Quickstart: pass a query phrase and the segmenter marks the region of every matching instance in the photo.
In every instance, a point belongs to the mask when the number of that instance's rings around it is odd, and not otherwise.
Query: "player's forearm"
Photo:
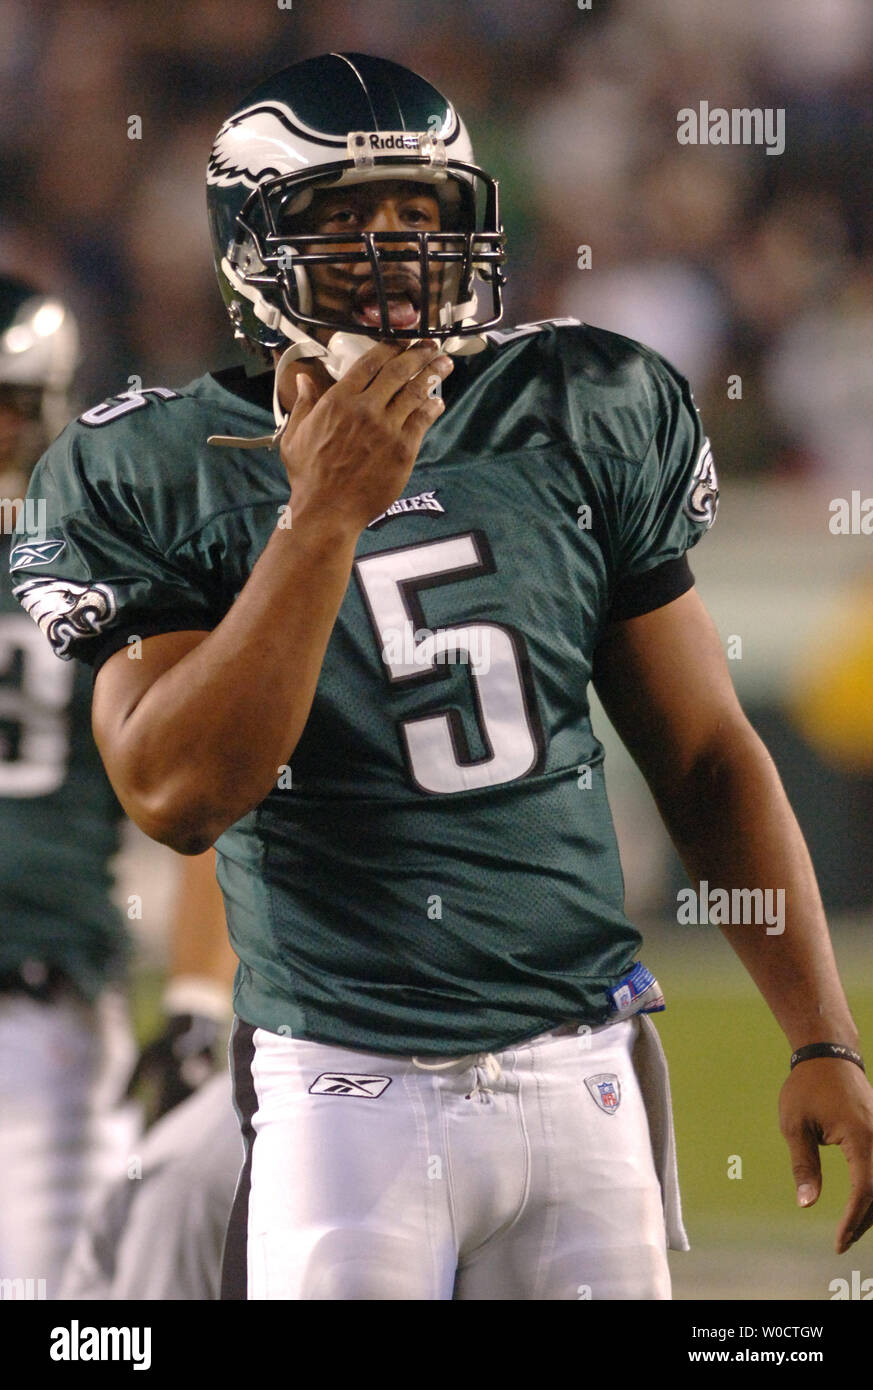
[[[343,520],[295,510],[292,528],[275,531],[233,606],[217,628],[151,685],[124,722],[121,757],[124,806],[147,833],[184,853],[197,853],[267,796],[294,750],[308,718],[328,641],[347,587],[353,561],[357,533]]]
[[[774,893],[783,889],[784,921],[741,924],[732,912],[731,925],[721,928],[768,1003],[793,1048],[816,1041],[833,1041],[856,1045],[857,1033],[838,975],[814,871],[798,825],[769,754],[750,726],[731,730],[727,747],[701,761],[679,790],[658,804],[696,893],[705,880],[710,896],[715,889],[772,889],[771,908],[781,900]]]

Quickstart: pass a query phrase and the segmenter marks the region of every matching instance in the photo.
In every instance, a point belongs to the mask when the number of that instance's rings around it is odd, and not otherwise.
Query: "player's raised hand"
[[[819,1145],[840,1145],[849,1167],[851,1192],[838,1229],[836,1241],[836,1253],[843,1253],[873,1225],[873,1089],[862,1071],[853,1062],[828,1058],[807,1060],[791,1071],[782,1088],[779,1103],[780,1127],[789,1148],[800,1206],[810,1206],[816,1202],[821,1192],[821,1173]]]
[[[426,431],[443,412],[443,400],[432,391],[434,378],[441,382],[454,366],[432,339],[407,348],[395,342],[381,342],[359,359],[341,380],[321,391],[312,378],[298,371],[296,399],[280,444],[280,454],[292,487],[292,507],[296,516],[302,508],[330,509],[361,530],[403,493]]]

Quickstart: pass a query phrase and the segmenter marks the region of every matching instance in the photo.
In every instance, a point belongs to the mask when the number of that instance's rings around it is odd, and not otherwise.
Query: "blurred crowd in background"
[[[0,0],[0,261],[68,294],[84,327],[86,358],[79,389],[84,401],[124,388],[128,376],[177,385],[234,354],[213,277],[204,212],[204,167],[213,135],[242,95],[268,72],[329,48],[375,52],[420,70],[456,102],[472,134],[478,161],[501,182],[510,258],[507,320],[516,322],[569,313],[637,337],[662,351],[691,377],[724,475],[821,476],[830,489],[853,485],[869,466],[873,402],[873,10],[869,0],[658,0],[593,0],[589,11],[570,0],[290,0],[196,0],[175,5],[124,0]],[[704,99],[713,107],[780,107],[786,110],[786,151],[770,157],[762,146],[694,147],[677,143],[677,112]],[[741,376],[743,409],[728,397],[727,377]],[[592,270],[576,268],[580,245],[591,245]],[[142,117],[142,139],[128,139],[130,116]]]
[[[205,213],[205,164],[216,131],[247,91],[269,73],[324,50],[365,51],[393,59],[422,72],[455,102],[470,130],[479,164],[499,179],[508,246],[507,324],[569,314],[641,340],[663,352],[691,379],[727,490],[762,481],[786,499],[740,533],[736,512],[717,528],[719,545],[750,545],[722,566],[726,632],[743,632],[778,569],[765,534],[798,499],[873,494],[873,5],[867,0],[592,0],[590,10],[573,0],[186,0],[180,4],[111,0],[0,0],[0,264],[68,297],[82,325],[84,357],[76,395],[85,405],[139,382],[175,386],[238,359],[214,277]],[[873,631],[873,564],[863,555],[861,604],[845,645],[811,672],[799,715],[796,689],[753,704],[808,833],[831,900],[852,907],[873,897],[873,733],[862,715],[873,704],[873,651],[850,650],[854,634]],[[763,145],[697,146],[677,142],[678,113],[705,100],[713,107],[785,110],[785,152],[770,156]],[[846,542],[834,538],[820,576],[804,569],[802,522],[777,552],[800,576],[776,619],[799,630],[826,579],[835,595],[821,619],[829,631],[844,602]],[[755,585],[752,604],[738,614],[730,585],[741,570]],[[820,754],[851,781],[827,784]],[[755,659],[754,641],[736,670],[740,688]],[[839,740],[860,716],[863,728],[844,750]],[[827,507],[806,523],[827,536]],[[577,266],[584,246],[591,247],[591,269]],[[133,116],[141,117],[141,139],[129,139]],[[704,593],[719,608],[717,578]]]

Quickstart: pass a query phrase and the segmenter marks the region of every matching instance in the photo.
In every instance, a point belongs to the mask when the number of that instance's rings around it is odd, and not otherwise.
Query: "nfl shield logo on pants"
[[[585,1083],[592,1097],[600,1109],[608,1114],[614,1114],[619,1107],[621,1098],[619,1078],[614,1074],[598,1074],[585,1079]]]

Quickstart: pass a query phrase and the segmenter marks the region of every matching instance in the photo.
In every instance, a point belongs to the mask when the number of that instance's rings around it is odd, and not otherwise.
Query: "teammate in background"
[[[121,988],[129,949],[119,914],[111,903],[109,862],[118,850],[122,811],[108,782],[90,733],[91,683],[86,672],[57,660],[23,623],[5,574],[0,589],[0,1088],[0,1277],[35,1280],[51,1299],[76,1228],[99,1181],[125,1163],[140,1125],[137,1107],[120,1103],[135,1054]],[[19,508],[35,460],[71,414],[66,401],[77,361],[77,328],[68,307],[25,283],[0,278],[0,458],[4,506],[0,549],[7,565]],[[42,558],[39,517],[33,517],[32,564]]]
[[[240,1135],[226,1067],[214,1075],[212,1047],[182,1052],[186,1038],[196,1047],[198,1029],[202,1044],[210,1015],[226,1041],[234,958],[228,943],[223,901],[215,880],[214,853],[189,859],[179,904],[171,982],[164,1005],[189,1005],[196,1020],[187,1031],[177,1024],[163,1046],[145,1050],[159,1083],[156,1109],[164,1114],[137,1145],[135,1180],[127,1172],[110,1185],[79,1234],[64,1273],[59,1297],[74,1300],[215,1300],[218,1296],[224,1239],[240,1167]],[[181,1088],[200,1087],[185,1100]]]
[[[71,416],[68,396],[77,360],[77,329],[69,307],[20,280],[0,276],[0,555],[3,563],[0,584],[0,1173],[0,1278],[34,1282],[50,1299],[87,1205],[102,1182],[126,1171],[141,1127],[141,1107],[123,1099],[136,1057],[123,991],[130,948],[123,920],[111,902],[110,861],[118,850],[122,812],[106,777],[90,731],[91,680],[86,669],[58,660],[24,617],[12,595],[7,573],[9,553],[20,538],[12,533],[36,458]],[[156,1109],[189,1092],[197,1076],[202,1080],[208,1037],[217,1042],[218,991],[223,1015],[227,1012],[226,938],[218,948],[185,941],[177,946],[177,964],[188,978],[169,988],[166,1004],[184,1018],[167,1020],[178,1049],[162,1057],[162,1083]],[[46,559],[38,506],[31,518],[33,538],[18,555],[25,569]],[[184,909],[196,923],[190,896],[203,894],[203,866],[191,859],[184,868],[192,882]],[[215,973],[222,983],[211,986],[189,977]],[[185,1042],[196,1045],[181,1056]]]
[[[137,1096],[143,1103],[148,1124],[152,1124],[190,1096],[218,1069],[225,1068],[228,1033],[232,1018],[231,989],[237,961],[229,943],[222,896],[216,880],[215,854],[211,851],[183,861],[178,897],[169,935],[168,979],[161,1002],[166,1025],[143,1049],[128,1085],[128,1096]]]
[[[138,1147],[136,1181],[123,1176],[107,1188],[76,1240],[61,1283],[59,1297],[66,1300],[121,1301],[205,1301],[219,1298],[222,1252],[240,1167],[240,1126],[233,1107],[230,1077],[226,1069],[207,1080],[195,1094],[175,1107],[149,1130]]]
[[[714,520],[717,492],[712,457],[687,383],[652,350],[573,320],[497,331],[504,256],[495,182],[475,166],[466,132],[451,104],[415,73],[363,54],[333,54],[301,63],[260,85],[220,129],[208,167],[208,200],[219,279],[234,329],[274,372],[249,380],[240,369],[204,376],[180,391],[159,388],[89,410],[44,457],[31,494],[47,496],[56,555],[15,579],[17,595],[58,651],[97,667],[93,720],[118,795],[146,833],[190,854],[216,842],[232,942],[240,958],[232,1058],[247,1157],[228,1236],[225,1295],[275,1299],[648,1299],[669,1297],[666,1242],[683,1247],[669,1132],[669,1094],[646,1010],[661,1007],[656,981],[635,961],[641,938],[624,914],[621,872],[586,692],[592,679],[614,724],[642,768],[692,881],[786,890],[785,934],[735,924],[724,929],[798,1053],[782,1090],[781,1115],[802,1206],[819,1196],[819,1143],[842,1143],[853,1187],[836,1239],[844,1251],[873,1223],[873,1106],[806,850],[771,761],[739,708],[717,634],[694,590],[686,555]],[[124,654],[130,634],[143,636],[141,662]]]

